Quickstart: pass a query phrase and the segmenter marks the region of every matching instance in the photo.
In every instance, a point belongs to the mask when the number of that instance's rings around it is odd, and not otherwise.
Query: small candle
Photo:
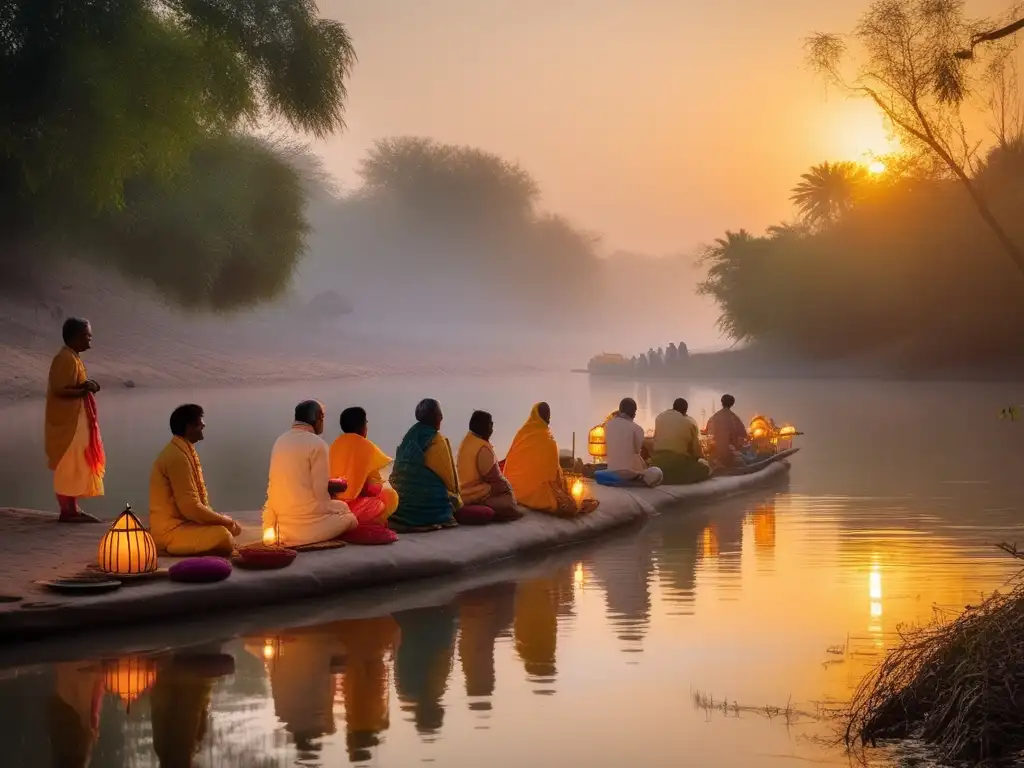
[[[263,533],[263,541],[264,545],[271,546],[275,545],[277,542],[277,538],[275,530],[271,527],[272,528],[266,528]]]
[[[274,656],[275,649],[273,642],[267,641],[264,646],[263,651],[264,658],[267,660],[271,660]]]
[[[582,480],[577,479],[573,484],[571,490],[571,494],[578,505],[583,500],[584,492],[584,485]]]

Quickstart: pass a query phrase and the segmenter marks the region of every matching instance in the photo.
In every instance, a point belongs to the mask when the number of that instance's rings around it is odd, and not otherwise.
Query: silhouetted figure
[[[670,343],[666,351],[665,356],[666,367],[671,371],[677,369],[679,362],[679,356],[678,351],[674,343]]]
[[[652,375],[656,374],[660,370],[659,361],[656,353],[652,346],[649,350],[647,354],[649,371]]]
[[[687,346],[684,342],[680,342],[677,349],[679,358],[681,363],[685,363],[688,359],[689,355]]]

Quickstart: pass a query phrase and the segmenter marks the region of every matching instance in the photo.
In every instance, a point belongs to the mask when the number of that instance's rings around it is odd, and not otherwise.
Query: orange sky
[[[659,253],[690,249],[730,228],[759,229],[792,215],[787,192],[807,166],[826,159],[859,159],[867,152],[888,149],[883,123],[870,106],[830,93],[803,67],[802,40],[813,31],[850,31],[868,0],[825,2],[818,0],[721,0],[689,3],[665,0],[320,0],[321,13],[346,22],[360,57],[350,85],[348,131],[316,146],[332,173],[351,186],[354,166],[375,138],[409,133],[478,146],[519,162],[540,182],[544,205],[603,235],[608,249],[624,248]],[[1005,7],[999,0],[972,0],[967,7],[974,14],[991,13]]]

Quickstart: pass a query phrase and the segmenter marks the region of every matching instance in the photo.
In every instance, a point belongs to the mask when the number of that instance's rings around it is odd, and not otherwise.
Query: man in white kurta
[[[263,513],[263,529],[276,527],[279,544],[291,547],[311,544],[336,538],[357,526],[358,522],[343,500],[331,499],[329,488],[329,447],[320,436],[323,431],[324,407],[316,401],[305,401],[296,406],[293,427],[277,439],[271,452],[267,498]]]
[[[637,411],[637,404],[630,398],[626,398],[621,401],[619,411],[605,423],[605,435],[607,455],[607,470],[614,472],[627,481],[639,481],[650,487],[658,486],[663,481],[663,471],[657,467],[649,467],[641,455],[644,439],[644,429],[634,421]]]

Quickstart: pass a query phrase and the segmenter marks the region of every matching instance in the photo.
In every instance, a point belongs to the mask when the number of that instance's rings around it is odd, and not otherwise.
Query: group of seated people
[[[568,487],[551,427],[551,409],[547,403],[537,403],[515,437],[505,460],[500,462],[491,441],[495,422],[489,412],[474,411],[457,454],[441,431],[443,416],[439,402],[425,398],[415,408],[415,421],[398,446],[388,483],[380,473],[393,461],[369,439],[367,411],[358,407],[347,408],[340,415],[341,433],[329,447],[322,437],[326,414],[323,404],[311,399],[296,405],[292,427],[277,439],[271,451],[263,529],[273,531],[273,543],[293,548],[339,539],[364,543],[384,543],[397,539],[396,534],[433,531],[460,526],[519,520],[519,506],[568,518],[596,509],[597,500],[576,498]],[[231,554],[242,528],[235,520],[212,509],[195,445],[204,438],[204,411],[199,405],[189,404],[176,408],[170,418],[171,440],[155,459],[150,480],[150,526],[158,549],[168,555]],[[706,480],[713,472],[701,446],[699,426],[687,413],[688,403],[681,398],[656,418],[652,449],[648,451],[643,428],[635,422],[637,403],[626,397],[604,423],[608,466],[597,479],[608,484],[634,485],[685,484]],[[731,411],[736,399],[727,394],[707,425],[715,448],[711,459],[715,466],[730,466],[754,459],[744,423]]]
[[[311,399],[296,405],[292,427],[277,439],[271,451],[267,492],[262,521],[264,530],[272,531],[274,544],[298,548],[336,539],[366,543],[387,543],[399,534],[432,531],[452,527],[514,521],[521,517],[518,506],[562,516],[575,516],[597,508],[596,500],[575,498],[566,486],[556,443],[550,429],[551,411],[547,403],[537,403],[515,438],[504,462],[499,462],[490,440],[495,426],[491,414],[475,410],[457,454],[441,431],[443,415],[438,401],[425,398],[415,408],[415,422],[399,444],[387,484],[380,473],[392,460],[369,439],[366,410],[354,406],[341,412],[341,434],[329,447],[322,437],[326,413],[323,404]],[[242,526],[212,508],[195,445],[204,438],[204,410],[197,404],[176,407],[170,418],[171,440],[155,460],[150,479],[150,528],[160,553],[176,556],[232,553]]]
[[[607,468],[596,475],[599,483],[611,485],[634,485],[654,487],[663,483],[672,485],[689,484],[704,481],[712,475],[712,466],[726,468],[752,462],[758,458],[742,420],[732,411],[735,401],[733,395],[725,394],[721,400],[722,408],[709,419],[707,428],[712,444],[711,456],[706,457],[700,438],[701,431],[695,420],[688,415],[688,402],[678,397],[672,407],[656,417],[652,444],[649,450],[643,428],[635,422],[638,404],[631,398],[622,399],[618,409],[604,422]]]

